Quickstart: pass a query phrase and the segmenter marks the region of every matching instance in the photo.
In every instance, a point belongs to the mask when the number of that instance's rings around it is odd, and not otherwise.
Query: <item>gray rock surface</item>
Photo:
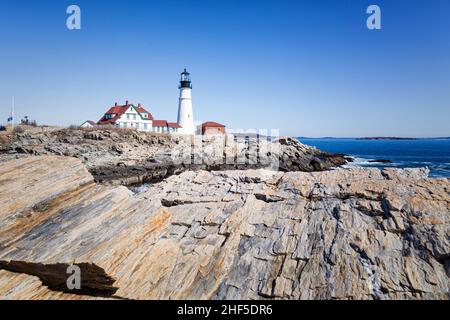
[[[449,299],[450,281],[450,184],[448,179],[428,179],[426,170],[339,169],[325,172],[278,172],[267,170],[187,171],[151,185],[145,192],[134,194],[125,187],[97,185],[79,158],[46,156],[23,158],[2,163],[0,170],[0,299],[87,299],[110,298],[145,299]],[[83,292],[72,292],[64,289],[62,270],[71,263],[79,265],[86,277],[82,278]]]
[[[177,135],[167,135],[126,130],[73,129],[36,130],[0,137],[0,162],[22,157],[44,155],[52,155],[76,157],[82,160],[97,182],[119,185],[129,185],[160,181],[169,176],[188,170],[225,170],[259,168],[278,168],[282,171],[322,171],[345,164],[346,160],[343,156],[330,154],[302,144],[293,138],[285,137],[272,141],[250,139],[238,141],[229,136],[209,137],[201,136],[194,139]]]

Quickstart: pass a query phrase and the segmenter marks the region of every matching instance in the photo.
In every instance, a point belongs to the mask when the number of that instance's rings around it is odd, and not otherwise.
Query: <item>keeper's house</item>
[[[118,105],[117,103],[107,111],[97,123],[99,126],[106,125],[113,126],[119,128],[125,128],[134,129],[142,131],[164,132],[171,133],[177,133],[181,127],[176,123],[168,122],[165,120],[155,120],[150,112],[149,112],[139,104],[136,106],[126,101],[125,105]]]

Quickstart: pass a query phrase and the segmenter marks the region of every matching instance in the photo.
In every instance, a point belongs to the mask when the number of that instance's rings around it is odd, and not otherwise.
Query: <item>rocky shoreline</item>
[[[345,156],[327,153],[302,144],[290,137],[283,137],[273,141],[259,140],[255,138],[246,140],[234,141],[228,137],[203,137],[195,141],[188,137],[140,132],[130,130],[68,129],[41,131],[19,133],[0,140],[0,161],[29,156],[47,155],[68,156],[81,159],[93,176],[96,182],[117,185],[132,185],[150,182],[158,182],[174,174],[178,174],[187,170],[239,170],[275,167],[282,171],[303,171],[307,172],[328,170],[345,164],[348,160]],[[174,156],[175,153],[184,157],[180,164]]]
[[[448,179],[429,179],[427,169],[390,169],[336,168],[345,162],[345,156],[328,154],[303,145],[291,138],[280,138],[278,170],[271,170],[274,157],[269,156],[263,161],[243,168],[233,164],[223,164],[223,143],[207,140],[207,159],[197,167],[179,164],[172,154],[174,150],[188,150],[192,142],[182,139],[128,132],[65,130],[26,133],[0,139],[0,298],[7,299],[450,299],[450,184]],[[81,291],[70,291],[65,287],[66,267],[73,264],[79,266],[83,274]],[[232,145],[236,160],[242,153],[251,156],[253,148],[266,150],[265,142],[256,144]],[[153,181],[142,193],[132,193],[126,186],[147,181]],[[162,163],[161,172],[153,174]],[[195,150],[187,155],[196,158]]]

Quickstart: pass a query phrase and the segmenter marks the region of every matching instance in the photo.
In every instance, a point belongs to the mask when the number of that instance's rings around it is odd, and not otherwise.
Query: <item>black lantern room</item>
[[[180,84],[179,88],[192,88],[190,77],[190,73],[188,71],[187,73],[186,67],[182,73],[181,72],[181,77]]]

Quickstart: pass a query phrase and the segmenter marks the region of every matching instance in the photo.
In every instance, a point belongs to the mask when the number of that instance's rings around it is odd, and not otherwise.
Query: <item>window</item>
[[[134,120],[136,120],[136,114],[134,114],[133,117]]]
[[[144,124],[144,129],[147,130],[147,124]]]

